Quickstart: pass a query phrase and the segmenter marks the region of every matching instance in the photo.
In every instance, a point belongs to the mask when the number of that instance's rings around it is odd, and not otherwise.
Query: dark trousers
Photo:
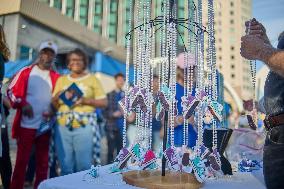
[[[106,133],[108,145],[108,151],[107,160],[108,164],[113,162],[114,158],[114,153],[118,154],[120,150],[122,147],[122,137],[119,131],[120,130],[107,130]]]
[[[284,189],[284,179],[283,181],[284,175],[284,126],[280,126],[272,129],[269,132],[267,136],[266,141],[264,148],[263,166],[263,170],[265,182],[267,187],[267,189]]]
[[[0,171],[2,182],[4,189],[9,189],[11,177],[12,175],[12,168],[10,156],[9,149],[10,151],[9,146],[8,130],[7,125],[5,128],[1,128],[2,149],[2,156],[0,159]]]

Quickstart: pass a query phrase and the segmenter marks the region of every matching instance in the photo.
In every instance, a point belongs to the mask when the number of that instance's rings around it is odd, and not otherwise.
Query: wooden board
[[[150,171],[144,170],[142,171],[131,171],[124,173],[123,174],[123,180],[128,184],[134,186],[150,189],[197,189],[201,188],[202,184],[197,181],[194,175],[186,173],[177,172],[173,172],[167,171],[165,176],[163,178],[161,175],[161,171],[156,170]]]

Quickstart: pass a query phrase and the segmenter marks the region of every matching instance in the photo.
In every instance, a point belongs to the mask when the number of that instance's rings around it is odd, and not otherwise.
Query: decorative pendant
[[[132,154],[132,158],[137,162],[140,163],[142,161],[143,157],[143,150],[137,142],[131,149],[130,152]]]
[[[222,113],[223,107],[219,102],[215,101],[210,101],[208,107],[211,113],[218,121],[222,121]]]
[[[203,183],[206,177],[206,172],[205,161],[200,158],[199,156],[196,156],[192,159],[190,159],[190,163],[192,166],[194,173],[194,174],[196,178],[199,182]]]
[[[167,161],[167,166],[168,164],[169,169],[174,170],[179,170],[178,161],[178,159],[175,147],[174,146],[170,146],[172,147],[167,148],[164,153],[164,155]]]
[[[117,168],[121,170],[125,168],[126,168],[127,164],[127,161],[130,159],[131,155],[131,154],[127,148],[122,148],[117,156],[115,160]]]
[[[156,158],[155,154],[152,150],[148,150],[146,153],[142,162],[141,165],[140,165],[143,170],[147,168],[153,169],[157,167],[155,163],[156,163]]]

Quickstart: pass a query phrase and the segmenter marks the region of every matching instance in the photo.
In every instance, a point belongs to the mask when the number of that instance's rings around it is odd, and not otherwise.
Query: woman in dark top
[[[2,143],[2,146],[0,146],[0,150],[2,150],[2,156],[0,156],[0,170],[1,178],[4,189],[9,189],[10,180],[11,180],[12,169],[10,156],[9,151],[8,131],[5,117],[9,116],[8,115],[9,102],[3,104],[2,96],[1,92],[2,84],[5,72],[4,67],[5,62],[7,62],[10,56],[10,52],[7,46],[5,38],[4,31],[2,25],[0,25],[0,110],[1,114],[0,129],[1,132],[0,139]]]

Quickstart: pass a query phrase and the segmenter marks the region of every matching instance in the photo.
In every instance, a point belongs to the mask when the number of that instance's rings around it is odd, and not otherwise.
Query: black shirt
[[[272,116],[284,113],[284,77],[279,75],[276,73],[272,71],[270,71],[267,77],[264,88],[264,106],[267,114]],[[280,49],[284,49],[284,37],[282,37],[279,41],[277,48]]]

